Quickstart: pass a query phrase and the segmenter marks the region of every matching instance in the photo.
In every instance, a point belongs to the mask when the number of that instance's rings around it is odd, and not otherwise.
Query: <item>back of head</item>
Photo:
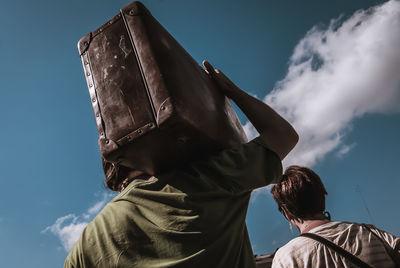
[[[286,170],[282,178],[281,182],[273,186],[271,193],[278,205],[278,207],[281,212],[284,210],[291,217],[299,218],[304,220],[306,219],[310,219],[317,214],[323,213],[325,209],[325,196],[327,193],[325,188],[319,176],[315,172],[308,168],[299,166],[289,166]]]

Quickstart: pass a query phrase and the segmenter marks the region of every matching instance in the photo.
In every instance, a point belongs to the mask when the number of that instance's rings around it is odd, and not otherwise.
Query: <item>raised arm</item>
[[[203,65],[207,72],[216,83],[223,94],[233,100],[244,113],[260,134],[260,136],[269,148],[273,151],[283,160],[286,156],[294,147],[298,141],[298,135],[294,129],[289,123],[270,107],[266,104],[248,94],[235,85],[231,80],[220,71],[213,68],[209,62],[203,60]]]

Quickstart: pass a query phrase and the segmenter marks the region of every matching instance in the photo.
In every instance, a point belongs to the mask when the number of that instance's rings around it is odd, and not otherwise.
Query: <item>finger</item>
[[[210,74],[214,73],[213,72],[213,68],[211,64],[207,61],[203,61],[203,65],[206,71]]]
[[[208,74],[212,75],[215,74],[215,71],[212,65],[206,60],[204,60],[203,63],[203,65]]]
[[[205,60],[203,60],[202,63],[203,68],[206,73],[209,74],[208,69],[207,71],[206,65],[207,61]]]
[[[218,69],[215,70],[215,71],[219,78],[223,81],[229,84],[229,83],[233,83],[223,72]]]
[[[220,84],[226,86],[224,87],[233,88],[237,88],[236,84],[230,80],[231,79],[227,76],[221,71],[217,69],[216,72],[218,79],[217,79]]]

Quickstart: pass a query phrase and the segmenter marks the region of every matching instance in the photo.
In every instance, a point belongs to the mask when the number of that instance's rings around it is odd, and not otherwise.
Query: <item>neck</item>
[[[295,225],[300,232],[301,234],[306,233],[312,229],[316,227],[324,224],[330,222],[330,220],[326,219],[313,219],[309,220],[304,220],[301,222],[294,222]]]
[[[136,179],[142,179],[146,180],[153,176],[151,176],[141,171],[134,170],[129,173],[127,178],[122,181],[119,185],[119,190],[117,191],[121,192],[133,181]]]

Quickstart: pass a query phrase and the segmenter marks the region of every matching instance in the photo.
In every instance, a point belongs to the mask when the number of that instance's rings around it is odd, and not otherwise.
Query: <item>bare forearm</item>
[[[229,93],[228,97],[232,99],[244,113],[260,134],[260,136],[270,149],[277,153],[280,158],[282,159],[288,154],[298,141],[298,136],[296,132],[290,124],[269,106],[261,101],[239,89]]]
[[[207,72],[216,83],[221,92],[233,100],[245,114],[260,134],[261,137],[270,149],[277,153],[281,160],[291,151],[298,141],[298,135],[291,125],[269,106],[261,101],[251,96],[237,86],[227,77],[220,71],[215,69],[205,60],[203,64]]]

